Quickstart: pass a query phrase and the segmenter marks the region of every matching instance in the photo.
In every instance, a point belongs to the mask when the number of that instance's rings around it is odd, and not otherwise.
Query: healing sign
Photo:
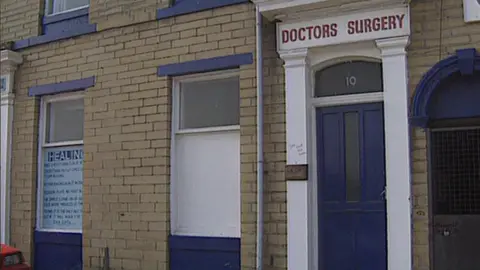
[[[365,13],[318,20],[314,20],[307,22],[283,23],[279,24],[277,37],[280,50],[321,46],[366,40],[371,40],[405,35],[409,35],[410,31],[408,27],[408,9],[403,8],[393,10],[369,12]]]
[[[83,146],[74,146],[72,147],[62,147],[46,149],[43,158],[43,216],[42,229],[68,230],[81,230],[82,226],[83,198]]]

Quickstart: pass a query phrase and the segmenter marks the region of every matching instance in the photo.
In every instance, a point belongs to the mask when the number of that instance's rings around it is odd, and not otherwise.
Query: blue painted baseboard
[[[34,238],[35,245],[34,254],[34,269],[43,270],[51,269],[80,270],[82,269],[83,262],[82,247],[82,233],[70,233],[48,232],[35,231]]]
[[[170,236],[169,239],[170,261],[170,270],[209,270],[240,269],[240,238],[208,237],[178,236]]]

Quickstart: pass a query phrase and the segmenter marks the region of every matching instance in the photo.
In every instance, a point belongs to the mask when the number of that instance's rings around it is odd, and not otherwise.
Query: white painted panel
[[[409,103],[408,92],[408,74],[407,57],[405,49],[409,42],[409,36],[382,40],[376,42],[382,53],[382,63],[384,80],[384,105],[385,139],[386,183],[387,219],[387,232],[388,270],[409,270],[413,269],[412,253],[411,184],[410,139],[410,132],[408,120],[408,107]]]
[[[172,210],[176,218],[173,234],[180,235],[199,236],[240,237],[241,233],[240,194],[240,131],[235,131],[224,132],[181,134],[176,134],[175,151],[175,163],[174,192],[174,206]]]
[[[476,22],[480,21],[480,0],[463,0],[464,14],[464,18],[465,22]]]

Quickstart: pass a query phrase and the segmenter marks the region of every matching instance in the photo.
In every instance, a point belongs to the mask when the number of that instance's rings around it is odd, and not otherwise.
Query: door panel
[[[383,192],[385,185],[385,164],[384,143],[383,104],[363,104],[359,105],[322,108],[317,110],[317,141],[319,189],[319,241],[321,245],[320,264],[323,270],[386,270],[386,226],[385,203]]]

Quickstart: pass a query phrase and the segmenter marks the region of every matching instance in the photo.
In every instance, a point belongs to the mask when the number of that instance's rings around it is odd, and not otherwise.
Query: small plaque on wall
[[[7,80],[6,76],[1,76],[0,79],[0,93],[6,92],[7,90]]]
[[[285,174],[286,180],[304,181],[308,180],[308,165],[304,164],[300,164],[298,165],[286,165],[285,170]]]

